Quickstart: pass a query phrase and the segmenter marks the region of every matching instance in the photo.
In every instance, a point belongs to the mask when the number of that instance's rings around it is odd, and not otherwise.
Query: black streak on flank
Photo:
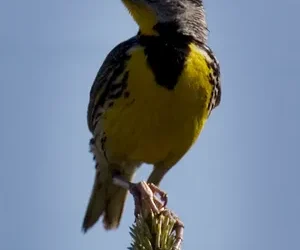
[[[122,96],[122,95],[124,91],[127,87],[128,83],[127,81],[128,81],[129,72],[127,70],[124,74],[122,79],[120,83],[116,84],[117,85],[118,85],[115,89],[113,84],[111,87],[110,92],[112,92],[110,95],[109,93],[109,98],[112,99],[116,99]],[[116,91],[113,92],[112,89]]]
[[[214,86],[215,84],[212,74],[213,73],[209,73],[208,77],[210,84]]]
[[[122,73],[126,65],[125,64],[130,58],[130,56],[125,53],[120,59],[120,64],[116,66],[111,77],[107,80],[109,81],[105,86],[105,88],[97,103],[96,103],[92,113],[91,115],[92,117],[91,121],[95,119],[96,111],[97,111],[99,107],[103,107],[108,97],[110,90],[111,86],[115,81]],[[92,132],[95,128],[96,123],[92,126]]]
[[[105,145],[107,138],[104,132],[102,139],[101,137],[101,142],[100,140],[101,144],[101,148],[103,152],[106,159],[107,159],[107,157],[105,149]]]
[[[139,39],[142,46],[146,47],[145,48],[144,52],[147,58],[147,61],[153,72],[155,76],[156,82],[163,87],[167,88],[169,90],[173,90],[177,83],[179,77],[184,67],[186,59],[190,51],[189,46],[190,42],[192,41],[190,37],[181,34],[177,32],[177,23],[160,23],[154,26],[154,28],[159,34],[159,36],[148,36],[140,35]]]

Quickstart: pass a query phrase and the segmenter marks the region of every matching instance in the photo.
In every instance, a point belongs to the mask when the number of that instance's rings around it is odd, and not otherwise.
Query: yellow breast
[[[187,151],[197,138],[208,116],[208,107],[211,96],[212,86],[209,82],[208,76],[210,72],[206,62],[206,59],[197,46],[190,44],[190,51],[183,70],[174,89],[170,90],[158,85],[155,81],[155,77],[147,63],[143,47],[134,48],[130,53],[131,57],[126,66],[126,69],[129,73],[127,85],[127,90],[129,95],[121,97],[115,101],[113,106],[106,112],[103,127],[107,136],[106,149],[110,157],[118,159],[130,160],[144,162],[154,164],[163,160],[170,154],[181,156]]]

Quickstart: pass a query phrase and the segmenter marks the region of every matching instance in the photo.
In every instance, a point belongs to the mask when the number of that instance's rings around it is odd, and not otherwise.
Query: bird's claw
[[[166,216],[175,220],[175,222],[173,228],[173,232],[175,232],[175,239],[174,246],[172,250],[179,250],[181,249],[180,245],[181,246],[183,239],[184,226],[183,222],[179,219],[177,215],[176,215],[171,211],[167,209],[165,209],[162,213]]]
[[[157,186],[151,183],[147,183],[144,181],[137,183],[132,183],[125,180],[114,175],[113,180],[115,184],[124,188],[129,189],[130,193],[133,195],[135,204],[135,214],[136,216],[142,213],[145,217],[151,211],[157,214],[163,214],[176,221],[175,222],[173,229],[175,233],[175,241],[174,245],[173,250],[179,250],[182,243],[183,239],[184,224],[180,220],[173,212],[166,208],[168,200],[167,193],[158,188]],[[160,200],[156,195],[157,193],[160,197]]]
[[[137,214],[141,213],[142,209],[141,207],[147,208],[149,208],[145,210],[148,212],[153,211],[154,213],[158,213],[158,214],[165,209],[167,202],[167,194],[163,191],[159,189],[156,185],[152,184],[153,183],[148,184],[143,181],[135,184],[131,184],[130,191],[134,198],[135,202],[136,211],[134,212]],[[160,197],[160,200],[156,195],[157,193]]]

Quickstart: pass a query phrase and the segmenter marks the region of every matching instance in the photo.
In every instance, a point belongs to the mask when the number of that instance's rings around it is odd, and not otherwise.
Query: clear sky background
[[[169,193],[170,205],[185,223],[185,239],[183,249],[224,250],[300,250],[300,192],[299,175],[300,108],[299,95],[300,49],[299,14],[300,4],[299,0],[251,0],[235,0],[229,1],[205,0],[210,32],[209,43],[215,52],[221,64],[223,92],[222,103],[213,113],[198,142],[179,164],[164,179],[161,187]],[[94,164],[88,149],[89,134],[86,121],[86,113],[90,87],[105,56],[116,44],[135,34],[137,27],[119,0],[94,0],[78,1],[54,0],[50,1],[37,0],[17,1],[0,1],[0,117],[0,250],[75,250],[126,249],[130,242],[128,228],[133,221],[133,200],[129,198],[121,225],[118,231],[105,232],[100,223],[85,235],[81,233],[81,225],[93,182]],[[151,168],[144,165],[137,175],[137,181],[146,178]]]

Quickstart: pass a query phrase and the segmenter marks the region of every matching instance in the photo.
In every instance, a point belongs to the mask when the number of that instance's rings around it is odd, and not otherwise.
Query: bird
[[[150,164],[154,167],[146,182],[159,186],[166,173],[182,159],[196,141],[212,111],[220,104],[221,96],[220,65],[212,50],[208,45],[208,30],[205,11],[202,0],[121,0],[138,26],[137,34],[113,48],[108,54],[98,72],[91,88],[87,115],[88,127],[92,135],[90,142],[90,149],[95,161],[95,174],[94,183],[83,221],[82,228],[85,233],[101,219],[105,230],[118,229],[128,191],[113,184],[113,176],[118,176],[127,181],[131,181],[137,169],[143,164]]]

